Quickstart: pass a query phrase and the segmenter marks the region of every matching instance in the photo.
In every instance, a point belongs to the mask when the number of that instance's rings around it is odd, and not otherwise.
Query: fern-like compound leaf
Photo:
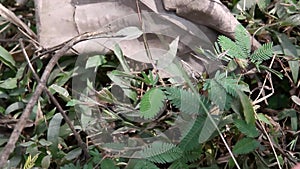
[[[135,164],[133,169],[146,169],[144,168],[149,169],[159,169],[155,164],[147,160],[137,160],[136,164]]]
[[[147,119],[151,119],[155,117],[161,110],[163,108],[166,97],[164,93],[161,89],[157,88],[153,88],[146,92],[146,94],[142,97],[140,105],[140,114],[143,118]]]
[[[176,88],[167,88],[167,97],[170,101],[174,107],[179,108],[181,112],[189,114],[205,114],[205,109],[208,110],[210,106],[209,100],[203,96],[202,96],[197,93],[193,93],[193,92],[182,89]]]
[[[222,49],[222,50],[228,52],[225,54],[231,57],[231,58],[246,59],[248,57],[240,47],[241,46],[239,46],[229,38],[224,36],[219,36],[218,38],[218,42]]]
[[[272,47],[272,43],[267,43],[265,44],[264,44],[251,55],[250,58],[252,62],[258,62],[270,59],[272,57],[273,53]]]
[[[236,42],[235,42],[240,48],[243,52],[246,57],[250,55],[251,48],[251,44],[250,37],[247,31],[242,25],[238,25],[236,28],[235,33],[235,38]]]
[[[182,157],[183,152],[182,151],[180,148],[176,147],[176,145],[170,143],[158,142],[154,142],[140,152],[141,153],[141,157],[148,160],[152,162],[159,163],[163,164],[166,163],[172,162]]]
[[[183,150],[185,151],[189,151],[192,150],[199,145],[199,136],[203,126],[205,122],[206,116],[200,116],[193,122],[191,122],[191,124],[190,128],[186,128],[188,129],[182,133],[186,133],[185,134],[181,139],[181,141],[178,146]]]

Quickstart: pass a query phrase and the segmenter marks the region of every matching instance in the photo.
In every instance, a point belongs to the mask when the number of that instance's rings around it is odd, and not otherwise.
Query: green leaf
[[[58,144],[59,136],[60,126],[63,118],[61,114],[55,114],[51,120],[49,124],[49,125],[47,133],[47,141],[49,141],[53,143],[54,144],[52,144],[50,149],[52,150],[51,152],[53,153],[57,151],[58,147],[57,148]]]
[[[210,106],[209,100],[206,98],[202,96],[197,93],[193,93],[192,91],[188,91],[186,90],[173,87],[169,87],[171,88],[166,88],[166,92],[168,99],[176,108],[179,108],[181,112],[189,114],[205,114],[205,109],[208,110]],[[201,101],[205,107],[205,108],[201,106],[201,104],[202,106]]]
[[[101,165],[101,169],[116,169],[119,167],[116,167],[113,160],[111,159],[105,158],[107,159],[105,159],[102,161],[100,167]]]
[[[222,35],[218,37],[218,42],[222,49],[222,50],[227,52],[226,56],[227,55],[230,56],[232,58],[246,59],[249,56],[247,55],[246,55],[242,49],[234,42],[230,39]]]
[[[242,25],[237,25],[239,26],[236,26],[235,32],[235,36],[236,42],[235,42],[242,50],[245,56],[248,56],[250,54],[251,48],[250,37],[247,31]]]
[[[74,159],[79,157],[82,152],[82,149],[79,147],[77,148],[73,150],[72,150],[65,155],[64,158],[69,161],[70,161]]]
[[[151,119],[153,118],[160,112],[164,105],[164,101],[166,98],[165,94],[164,93],[161,89],[157,88],[153,88],[151,89],[145,93],[141,100],[140,107],[141,116],[146,119]]]
[[[11,113],[15,111],[23,109],[25,106],[23,102],[16,102],[10,105],[6,108],[5,113],[6,115]]]
[[[15,63],[16,65],[15,61],[10,53],[5,49],[1,46],[0,47],[0,61],[1,61],[7,66],[13,70],[15,70],[16,66]]]
[[[48,155],[44,157],[43,158],[41,162],[41,165],[43,169],[46,169],[50,167],[51,159],[51,155]]]
[[[207,116],[207,117],[204,123],[200,133],[198,141],[199,143],[203,143],[209,140],[212,135],[216,130],[216,128],[211,119]],[[213,119],[215,124],[218,125],[219,121],[220,121],[220,117],[217,115],[211,115],[211,116]]]
[[[181,149],[170,143],[158,142],[154,142],[144,149],[140,151],[141,155],[141,157],[150,161],[157,163],[163,163],[161,164],[168,163],[174,161],[178,159],[182,156],[182,153]]]
[[[68,100],[68,99],[70,96],[67,90],[64,88],[55,84],[53,84],[49,87],[49,91],[53,94],[57,93],[61,96],[62,96],[63,99]]]
[[[199,137],[200,133],[202,130],[204,123],[206,119],[206,116],[200,116],[195,119],[195,120],[190,122],[190,126],[188,126],[182,130],[185,130],[183,131],[184,135],[182,137],[180,142],[178,146],[179,147],[183,150],[185,151],[189,151],[193,149],[197,146],[199,145]]]
[[[96,55],[92,57],[89,57],[88,59],[85,67],[86,69],[88,68],[97,67],[106,63],[107,62],[105,58],[105,56],[101,55]]]
[[[255,113],[252,105],[249,98],[247,98],[249,97],[242,92],[240,91],[236,92],[238,93],[243,109],[244,116],[247,123],[250,124],[254,125],[255,123]]]
[[[233,149],[233,153],[236,154],[245,154],[249,153],[253,151],[257,148],[259,147],[260,143],[256,140],[252,138],[244,138],[240,140],[239,140],[235,145]]]
[[[133,169],[159,169],[155,164],[147,160],[135,160],[137,161],[134,166]]]
[[[3,81],[1,81],[0,86],[0,88],[7,89],[13,89],[17,88],[17,79],[15,78],[9,78]]]
[[[298,57],[297,48],[293,44],[288,38],[285,34],[276,33],[278,38],[285,55],[288,56],[290,56],[295,59],[300,58]],[[300,65],[298,60],[290,60],[292,61],[288,61],[292,74],[294,83],[297,83],[298,80],[299,70]]]
[[[126,73],[129,73],[130,72],[130,68],[127,63],[122,51],[119,45],[117,43],[114,48],[114,53],[117,57],[123,69]]]
[[[258,136],[259,134],[258,130],[256,129],[255,125],[249,124],[247,124],[244,120],[236,119],[234,122],[235,125],[239,130],[241,132],[247,136],[253,138]]]
[[[226,106],[226,102],[227,94],[225,88],[215,80],[213,79],[211,80],[210,81],[210,85],[209,96],[212,102],[216,104],[216,106],[217,104],[220,110],[224,110]]]
[[[133,90],[128,87],[129,86],[130,86],[132,80],[126,77],[127,74],[124,74],[123,72],[116,70],[113,71],[109,73],[107,73],[108,77],[114,82],[116,86],[120,87],[123,91],[125,95],[134,101],[136,101],[137,97],[137,93]]]
[[[267,44],[263,44],[261,47],[254,51],[254,52],[250,57],[252,62],[258,62],[270,59],[272,57],[273,53],[272,46],[274,44],[270,43],[265,43]]]

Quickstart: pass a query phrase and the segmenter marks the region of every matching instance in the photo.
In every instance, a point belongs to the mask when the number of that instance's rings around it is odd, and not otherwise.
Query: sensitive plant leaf
[[[134,166],[133,169],[159,169],[155,164],[147,160],[135,160],[137,161]]]
[[[260,113],[258,113],[257,116],[258,120],[259,120],[269,125],[272,125],[270,121],[264,114]]]
[[[273,69],[263,65],[259,65],[259,68],[262,69],[266,70],[274,74],[279,78],[282,80],[284,76],[282,73]]]
[[[89,57],[85,66],[86,70],[88,68],[97,67],[102,65],[106,63],[107,62],[104,55],[94,55],[96,56]]]
[[[227,94],[225,88],[215,80],[213,78],[211,81],[210,79],[210,84],[209,97],[213,103],[217,105],[221,111],[225,109],[226,107],[226,105],[227,101],[226,103]]]
[[[189,91],[182,89],[170,87],[171,88],[166,88],[166,92],[168,100],[172,103],[173,106],[180,109],[181,112],[189,114],[205,114],[205,111],[210,109],[210,103],[208,99],[203,96],[199,95],[198,93],[194,93],[191,91]],[[202,101],[202,105],[201,103]]]
[[[234,42],[229,38],[222,35],[218,37],[218,42],[222,49],[222,50],[228,52],[225,54],[231,57],[232,58],[245,59],[249,56],[245,54],[241,48]]]
[[[128,65],[126,60],[120,47],[117,43],[114,47],[114,53],[118,59],[123,69],[126,73],[129,73],[130,72],[130,68],[129,65]]]
[[[188,165],[180,160],[173,162],[168,169],[189,169],[190,168],[189,165]]]
[[[51,148],[49,149],[53,150],[50,152],[56,152],[56,151],[58,148],[58,143],[60,127],[61,123],[63,118],[61,114],[55,114],[51,120],[49,124],[48,130],[47,133],[47,141],[53,142],[52,143]]]
[[[245,116],[245,121],[249,124],[250,124],[254,125],[255,123],[255,113],[252,105],[250,100],[247,95],[246,95],[242,92],[241,91],[237,91],[238,94],[240,99],[241,105],[242,103],[244,118]]]
[[[0,47],[0,61],[1,61],[7,66],[13,70],[17,69],[16,68],[16,64],[15,61],[10,53],[5,49],[1,46]]]
[[[254,62],[258,62],[270,59],[271,58],[273,54],[272,45],[273,45],[272,42],[270,43],[266,43],[261,46],[261,47],[254,51],[254,52],[250,57],[251,61]]]
[[[214,123],[207,115],[207,117],[204,123],[201,131],[199,137],[198,141],[199,143],[203,143],[209,140],[212,135],[216,130],[215,124],[217,127],[220,121],[220,117],[217,115],[211,115],[211,116],[214,121]]]
[[[153,88],[151,89],[145,93],[141,100],[140,107],[141,117],[145,118],[146,119],[151,119],[155,117],[161,110],[163,108],[166,97],[164,93],[161,89],[157,88]]]
[[[251,48],[250,37],[247,31],[242,25],[238,25],[235,30],[235,38],[236,42],[235,43],[241,48],[244,53],[245,56],[248,56],[250,54]]]
[[[183,150],[185,151],[189,151],[193,149],[199,145],[198,140],[199,142],[199,136],[205,121],[207,117],[205,116],[198,116],[195,121],[191,121],[190,126],[186,126],[188,127],[183,130],[186,130],[182,132],[185,134],[181,137],[181,140],[178,146],[179,147]]]
[[[244,138],[240,140],[235,144],[235,145],[233,149],[233,153],[236,154],[245,154],[249,153],[253,151],[260,146],[260,143],[256,140],[252,138]]]
[[[255,125],[249,124],[247,124],[244,120],[236,119],[234,122],[235,125],[239,130],[241,132],[247,136],[253,138],[257,137],[259,134],[258,130],[256,129]]]
[[[300,58],[299,57],[297,51],[297,49],[294,44],[290,41],[286,35],[284,34],[277,33],[277,37],[278,37],[280,43],[285,55],[290,56],[294,59]],[[292,74],[293,79],[294,83],[297,83],[298,80],[299,70],[300,65],[298,60],[290,60],[292,61],[288,61]]]
[[[182,156],[182,150],[175,145],[170,143],[159,142],[155,142],[151,144],[144,149],[140,151],[141,155],[141,157],[150,161],[157,163],[166,164],[164,163],[169,163],[178,159]]]

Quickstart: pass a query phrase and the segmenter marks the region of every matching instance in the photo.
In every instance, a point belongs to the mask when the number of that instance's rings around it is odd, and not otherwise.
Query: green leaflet
[[[161,89],[157,88],[153,88],[146,92],[146,94],[142,97],[140,105],[140,116],[146,119],[151,119],[155,117],[160,111],[163,107],[164,105],[164,101],[166,98],[165,94],[164,93]]]
[[[244,120],[236,119],[234,122],[235,125],[239,130],[240,131],[244,134],[249,137],[252,137],[253,138],[258,136],[259,134],[258,130],[256,129],[255,125],[249,124],[247,124]]]
[[[233,153],[238,154],[246,154],[254,150],[259,147],[260,143],[256,140],[252,138],[244,138],[240,140],[235,144],[235,145],[233,149]]]
[[[181,149],[170,143],[158,142],[154,142],[144,149],[140,151],[141,155],[142,158],[147,159],[150,161],[157,163],[168,163],[176,160],[180,158],[181,158],[183,153]]]
[[[191,127],[186,130],[185,134],[181,139],[181,141],[178,146],[183,150],[185,151],[189,151],[193,149],[197,146],[199,145],[199,136],[203,126],[206,119],[204,116],[198,116],[194,122],[191,122]]]
[[[192,91],[188,91],[186,90],[173,87],[169,88],[166,88],[166,92],[168,100],[172,103],[173,106],[180,109],[181,112],[189,114],[205,114],[205,109],[208,110],[209,110],[210,104],[208,99],[203,96],[202,96],[197,93],[193,93]],[[199,102],[202,102],[204,106],[203,108],[202,104]]]
[[[254,115],[255,113],[252,105],[249,98],[248,97],[248,96],[243,93],[244,92],[238,91],[238,94],[243,108],[243,112],[245,119],[245,121],[249,124],[253,124],[254,126],[255,121],[255,117]]]
[[[273,50],[272,49],[273,43],[271,42],[272,43],[268,43],[264,44],[259,48],[255,51],[254,52],[250,57],[252,62],[259,62],[270,59],[271,58],[273,54]]]

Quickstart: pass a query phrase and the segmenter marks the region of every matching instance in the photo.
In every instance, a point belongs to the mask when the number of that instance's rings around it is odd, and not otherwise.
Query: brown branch
[[[97,37],[106,32],[100,31],[96,31],[98,32],[87,33],[77,36],[66,42],[64,46],[59,50],[57,52],[51,59],[47,65],[38,85],[35,91],[25,108],[8,141],[6,145],[0,154],[1,154],[0,161],[0,168],[4,168],[10,155],[14,150],[15,149],[15,145],[21,133],[25,126],[26,122],[30,115],[34,106],[38,100],[41,94],[45,87],[44,87],[49,77],[52,70],[56,64],[59,59],[73,46],[77,43],[86,40]]]
[[[76,131],[71,121],[61,106],[57,100],[51,93],[45,85],[44,87],[44,91],[50,98],[53,103],[57,108],[62,115],[64,119],[73,133],[78,144],[82,149],[84,153],[85,158],[88,159],[89,157],[89,155],[88,150],[86,145],[82,140],[80,136]],[[29,67],[31,70],[36,80],[39,82],[41,81],[39,77],[33,67],[27,54],[23,43],[21,38],[19,41],[24,55]]]

